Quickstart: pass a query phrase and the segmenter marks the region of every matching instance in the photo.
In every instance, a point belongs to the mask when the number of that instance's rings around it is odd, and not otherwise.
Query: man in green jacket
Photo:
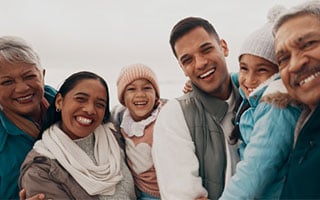
[[[319,171],[320,165],[320,88],[320,1],[311,1],[297,6],[290,9],[279,18],[274,26],[275,46],[276,56],[279,66],[282,79],[291,96],[305,105],[305,108],[301,115],[296,127],[293,148],[289,161],[289,168],[281,198],[288,199],[320,199],[320,194],[319,185],[320,175]]]

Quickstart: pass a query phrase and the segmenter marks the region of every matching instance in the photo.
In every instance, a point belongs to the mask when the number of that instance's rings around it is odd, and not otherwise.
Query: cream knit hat
[[[149,67],[145,65],[140,63],[136,63],[122,68],[118,78],[117,83],[118,98],[120,103],[124,105],[124,92],[126,87],[132,82],[138,79],[143,78],[149,81],[153,86],[155,90],[157,99],[158,98],[160,98],[160,92],[157,80],[157,78],[154,72]]]
[[[245,54],[248,54],[261,57],[277,65],[278,64],[275,57],[274,40],[272,32],[273,24],[278,16],[286,9],[282,6],[278,5],[276,5],[269,10],[268,15],[268,21],[264,26],[257,30],[251,33],[248,37],[243,43],[240,49],[239,59],[240,61],[241,56]]]

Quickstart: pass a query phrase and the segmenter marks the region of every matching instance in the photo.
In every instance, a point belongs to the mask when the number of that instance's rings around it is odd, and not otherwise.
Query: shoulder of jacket
[[[278,107],[283,108],[287,107],[289,105],[295,106],[299,105],[299,102],[298,102],[291,97],[288,93],[281,79],[279,79],[270,83],[267,88],[264,92],[260,101],[260,102],[264,102],[269,103]]]

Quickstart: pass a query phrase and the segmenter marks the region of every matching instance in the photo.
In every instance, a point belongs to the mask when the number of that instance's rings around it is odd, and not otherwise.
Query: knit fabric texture
[[[160,92],[158,83],[157,78],[155,74],[151,68],[144,64],[138,63],[137,63],[122,68],[122,69],[118,77],[117,83],[118,99],[120,103],[124,105],[124,92],[127,86],[134,81],[142,78],[148,80],[153,86],[156,92],[156,97],[160,99]]]
[[[274,40],[272,32],[273,25],[276,19],[285,9],[283,6],[277,5],[276,5],[269,10],[268,17],[268,21],[265,25],[251,33],[244,41],[240,49],[239,60],[242,55],[247,54],[258,56],[267,60],[277,65],[277,62],[275,57]]]

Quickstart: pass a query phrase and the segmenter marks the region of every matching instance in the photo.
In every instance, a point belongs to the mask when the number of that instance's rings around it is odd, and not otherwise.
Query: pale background
[[[277,4],[289,7],[305,2],[301,0],[208,0],[134,0],[130,1],[120,0],[0,0],[0,35],[13,35],[21,37],[31,44],[40,55],[42,64],[46,71],[46,83],[57,88],[66,77],[74,72],[82,70],[89,70],[97,73],[105,78],[109,84],[111,96],[111,106],[117,104],[116,80],[122,66],[138,62],[147,64],[156,72],[160,84],[161,96],[170,99],[181,95],[182,88],[186,78],[177,63],[171,51],[169,44],[169,34],[173,25],[181,19],[188,16],[198,16],[208,19],[214,25],[221,37],[227,41],[231,53],[227,59],[229,71],[237,71],[237,55],[242,41],[248,34],[265,23],[268,10],[273,6]]]

